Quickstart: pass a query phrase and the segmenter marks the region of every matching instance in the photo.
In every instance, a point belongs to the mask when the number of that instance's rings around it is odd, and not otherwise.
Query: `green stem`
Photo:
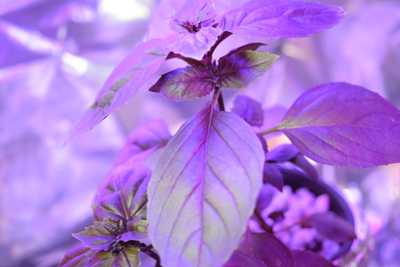
[[[258,133],[258,134],[262,136],[268,134],[280,131],[281,130],[277,127],[273,128],[269,130]]]

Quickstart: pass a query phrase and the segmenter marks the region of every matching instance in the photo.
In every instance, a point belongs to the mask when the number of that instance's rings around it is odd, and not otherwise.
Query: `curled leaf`
[[[342,8],[338,6],[331,6],[312,2],[302,1],[280,0],[257,0],[255,1],[250,1],[244,4],[239,8],[228,11],[223,17],[221,24],[223,30],[249,38],[268,38],[305,37],[324,30],[331,28],[341,21],[345,14]]]
[[[400,162],[400,111],[389,102],[378,95],[361,87],[345,83],[329,83],[312,88],[301,95],[288,111],[285,117],[275,129],[282,130],[292,142],[303,154],[317,162],[332,165],[360,168]]]
[[[234,106],[232,110],[233,114],[234,113],[240,117],[252,126],[261,126],[263,122],[263,111],[260,103],[246,96],[237,96],[234,101]]]
[[[153,39],[139,45],[131,51],[129,55],[121,61],[108,78],[98,94],[94,103],[86,111],[74,129],[67,141],[95,127],[111,113],[125,105],[159,68],[168,56],[169,50],[166,48],[167,44],[164,40],[158,39]]]
[[[152,242],[161,257],[162,265],[169,266],[199,266],[220,266],[228,260],[246,229],[247,222],[253,212],[256,198],[262,182],[261,172],[265,156],[259,140],[250,126],[233,113],[218,111],[206,108],[188,120],[170,141],[161,155],[150,182],[148,191],[149,197],[148,211],[149,233]]]

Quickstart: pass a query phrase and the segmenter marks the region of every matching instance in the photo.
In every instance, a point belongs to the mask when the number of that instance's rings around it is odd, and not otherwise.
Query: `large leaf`
[[[288,267],[294,267],[294,263],[293,258],[289,249],[278,239],[271,234],[265,233],[251,233],[246,231],[245,237],[238,249],[238,250],[247,255],[258,259],[262,261],[269,267],[279,267],[283,266]]]
[[[288,111],[281,123],[275,129],[282,130],[292,142],[303,154],[317,162],[339,166],[356,167],[365,167],[400,162],[400,111],[389,102],[378,95],[361,87],[343,83],[331,83],[318,86],[307,91],[301,95]]]
[[[230,53],[219,60],[217,71],[218,75],[218,86],[230,89],[240,89],[248,86],[252,82],[261,77],[272,65],[278,58],[280,56],[266,52],[246,50],[247,51],[242,51],[238,50],[238,53]]]
[[[114,169],[107,179],[105,184],[99,189],[93,205],[94,217],[94,221],[101,221],[105,218],[113,218],[128,222],[133,220],[135,216],[144,218],[146,209],[145,208],[147,201],[147,193],[146,195],[148,181],[151,175],[150,169],[143,165],[135,164],[125,164]]]
[[[214,90],[214,77],[213,72],[203,65],[199,65],[197,66],[188,66],[184,68],[180,68],[167,73],[162,76],[149,90],[155,92],[159,92],[165,96],[169,99],[177,101],[182,101],[191,100],[195,98],[203,97],[207,95]]]
[[[93,253],[94,251],[82,244],[81,244],[74,247],[67,252],[62,260],[58,266],[59,267],[84,267],[88,265],[88,261],[90,257]]]
[[[98,94],[94,103],[85,113],[74,129],[67,141],[91,129],[97,125],[111,113],[125,105],[159,68],[168,55],[169,51],[166,47],[167,45],[166,41],[159,39],[153,39],[139,45],[125,58],[121,61],[108,78]]]
[[[241,7],[227,12],[223,17],[221,26],[224,31],[228,31],[248,38],[274,38],[297,37],[305,37],[332,27],[336,25],[346,15],[341,7],[325,5],[317,3],[302,1],[280,0],[258,0],[247,2]]]
[[[256,198],[262,182],[262,170],[265,157],[260,141],[249,125],[233,113],[212,110],[206,108],[189,119],[167,145],[160,158],[150,182],[148,191],[149,197],[148,210],[149,234],[153,244],[160,255],[163,266],[191,266],[220,266],[227,261],[237,245],[247,226],[247,221],[253,212]]]

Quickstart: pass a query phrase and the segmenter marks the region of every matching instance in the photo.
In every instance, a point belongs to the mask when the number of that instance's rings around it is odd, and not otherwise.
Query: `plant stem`
[[[220,111],[225,111],[224,103],[223,99],[222,92],[220,92],[218,98],[218,104]]]
[[[146,244],[145,244],[138,241],[131,241],[132,244],[140,249],[140,251],[146,254],[155,260],[156,260],[156,262],[155,267],[162,267],[160,263],[160,258],[158,254],[152,250],[153,247],[151,243],[148,247]]]
[[[258,133],[258,134],[262,136],[268,134],[272,133],[277,132],[280,130],[278,127],[274,127],[276,128],[273,128],[269,130]]]

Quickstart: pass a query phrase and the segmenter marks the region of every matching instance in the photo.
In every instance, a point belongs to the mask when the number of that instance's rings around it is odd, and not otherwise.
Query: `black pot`
[[[336,191],[326,184],[320,181],[316,182],[307,174],[300,170],[294,169],[289,169],[280,165],[279,168],[284,178],[284,184],[290,186],[293,190],[293,192],[300,188],[307,188],[312,193],[317,196],[324,194],[328,194],[330,201],[330,205],[329,210],[333,212],[339,216],[345,219],[354,227],[354,218],[350,208],[346,202]],[[339,258],[348,252],[351,247],[353,241],[348,241],[341,243],[340,242],[341,248],[330,260],[334,260]]]

